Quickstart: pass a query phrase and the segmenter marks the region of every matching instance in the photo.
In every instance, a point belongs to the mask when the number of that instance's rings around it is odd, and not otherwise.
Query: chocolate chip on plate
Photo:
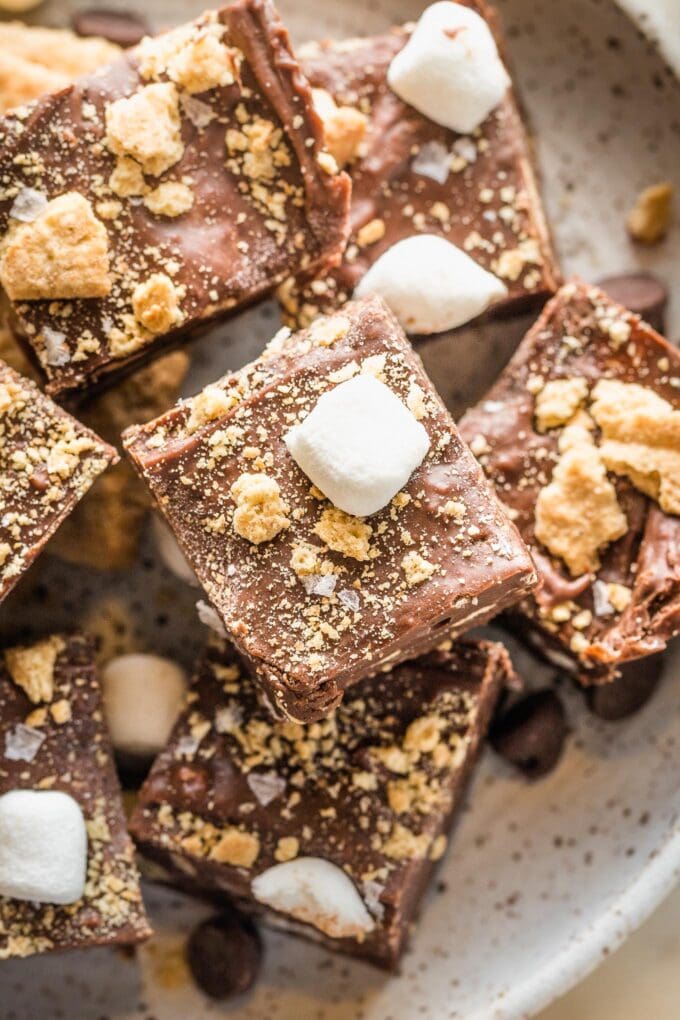
[[[201,990],[213,999],[223,999],[245,993],[253,985],[260,967],[262,952],[261,942],[256,928],[250,920],[242,915],[235,909],[230,909],[203,922],[191,933],[186,946],[187,961],[195,982]]]
[[[586,690],[586,700],[591,711],[600,718],[610,721],[617,721],[628,717],[642,708],[654,693],[660,680],[664,661],[663,654],[659,653],[648,657],[624,664],[620,669],[620,675],[613,681],[596,687],[592,687]]]
[[[567,732],[567,725],[565,711],[556,693],[549,688],[531,692],[516,701],[496,718],[491,728],[490,739],[492,746],[504,759],[518,768],[527,778],[534,779],[544,776],[554,768],[562,753]]]
[[[639,315],[659,332],[663,333],[665,324],[665,312],[668,300],[668,291],[664,284],[654,275],[644,272],[632,272],[606,277],[600,280],[599,284],[613,299]]]
[[[150,33],[150,28],[147,21],[140,15],[130,11],[121,11],[102,8],[92,8],[77,11],[72,15],[71,23],[73,31],[80,36],[100,36],[125,48],[136,45],[146,35]]]

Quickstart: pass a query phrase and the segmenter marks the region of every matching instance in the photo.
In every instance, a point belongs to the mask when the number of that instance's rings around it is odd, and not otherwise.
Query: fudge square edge
[[[269,0],[238,0],[161,36],[147,39],[105,69],[0,120],[0,233],[5,237],[0,278],[13,303],[13,325],[46,373],[50,393],[83,390],[187,335],[211,319],[259,297],[296,268],[337,262],[346,239],[350,183],[323,147],[323,129],[312,103],[310,90],[290,47],[288,34]]]
[[[661,651],[680,630],[680,424],[680,353],[638,316],[619,305],[598,288],[576,279],[565,284],[544,310],[491,390],[458,423],[462,434],[479,459],[530,547],[539,576],[539,588],[508,613],[508,620],[537,651],[587,684],[607,682],[616,676],[619,664]]]
[[[129,836],[110,742],[104,722],[100,688],[96,675],[93,638],[77,634],[54,635],[20,648],[5,648],[0,655],[0,796],[15,790],[60,791],[75,799],[83,813],[88,840],[85,894],[75,903],[56,905],[0,896],[0,960],[90,946],[134,944],[152,934],[144,912],[132,842]]]
[[[394,970],[405,947],[436,861],[444,854],[453,818],[460,806],[499,694],[513,676],[509,656],[501,644],[463,639],[356,686],[330,718],[308,725],[272,720],[227,641],[212,640],[167,748],[155,761],[131,819],[131,831],[142,853],[161,869],[154,877],[206,895],[233,896],[247,911],[264,912],[268,923]]]
[[[124,447],[143,477],[238,650],[261,685],[274,713],[305,722],[324,717],[338,704],[346,687],[367,676],[435,647],[446,635],[460,633],[498,613],[531,589],[537,579],[528,551],[465,444],[394,317],[378,297],[367,297],[293,335],[284,327],[254,363],[214,384],[152,422],[124,432]],[[425,429],[430,449],[406,483],[382,509],[368,517],[353,517],[331,504],[291,458],[283,435],[322,402],[319,398],[364,376],[380,380]],[[259,491],[247,492],[251,479],[258,479]]]
[[[5,598],[37,557],[49,540],[100,474],[119,459],[116,451],[41,392],[35,384],[19,374],[0,360],[0,603]]]

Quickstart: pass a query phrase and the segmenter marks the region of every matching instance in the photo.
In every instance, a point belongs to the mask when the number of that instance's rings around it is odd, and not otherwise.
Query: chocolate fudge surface
[[[13,301],[15,328],[35,352],[54,394],[86,388],[197,328],[211,318],[257,298],[290,273],[304,266],[321,268],[339,259],[346,237],[349,181],[322,147],[322,127],[312,105],[310,89],[289,46],[288,36],[269,0],[240,0],[156,39],[148,39],[103,70],[0,121],[0,232],[5,238],[0,279]]]
[[[559,664],[577,672],[585,684],[612,680],[620,663],[660,651],[680,627],[680,353],[636,315],[619,306],[598,289],[576,280],[565,285],[549,304],[485,399],[463,416],[460,426],[531,550],[541,580],[538,589],[512,612],[511,620],[539,650]]]
[[[256,686],[238,663],[228,643],[213,640],[167,749],[156,760],[131,820],[131,831],[142,852],[160,864],[171,878],[200,892],[229,894],[249,909],[264,910],[256,895],[259,877],[279,863],[318,857],[348,874],[364,904],[364,928],[351,934],[341,911],[334,917],[308,910],[304,922],[300,913],[273,910],[268,917],[274,923],[391,969],[398,963],[435,861],[444,853],[452,817],[461,800],[500,689],[512,674],[510,660],[501,644],[462,640],[356,686],[331,717],[310,725],[272,720],[258,699]]]
[[[24,648],[5,650],[0,660],[0,795],[15,790],[59,790],[75,798],[84,815],[88,834],[88,859],[85,895],[74,904],[58,906],[0,897],[0,959],[107,944],[135,944],[150,934],[142,902],[132,844],[128,834],[109,740],[103,720],[100,690],[95,674],[93,642],[86,637],[55,635]]]
[[[119,458],[114,449],[56,405],[31,382],[0,361],[0,602],[5,597],[38,555],[49,539],[99,475]]]
[[[356,139],[353,156],[346,166],[353,180],[349,243],[340,267],[311,281],[309,273],[281,285],[279,296],[290,325],[307,325],[318,311],[328,312],[348,300],[365,272],[392,244],[419,233],[438,234],[467,252],[480,265],[504,280],[509,295],[493,307],[494,314],[513,313],[539,306],[556,290],[560,275],[540,200],[528,138],[512,90],[472,135],[460,135],[433,122],[402,101],[387,85],[386,75],[391,61],[406,43],[412,29],[405,25],[380,36],[309,44],[299,50],[302,66],[313,88],[329,93],[341,111],[329,133]],[[496,18],[485,3],[469,2],[469,6],[485,17],[498,37]],[[358,117],[364,119],[364,137]]]
[[[238,649],[261,684],[275,714],[306,722],[326,716],[338,703],[347,687],[368,675],[436,646],[442,634],[459,633],[495,614],[534,587],[535,573],[527,551],[457,431],[395,319],[377,297],[354,302],[296,335],[283,330],[256,361],[236,375],[228,376],[154,421],[126,431],[124,442]],[[293,461],[283,439],[290,428],[316,405],[320,395],[361,372],[375,376],[403,401],[428,432],[431,449],[389,505],[367,518],[350,517],[328,501]]]

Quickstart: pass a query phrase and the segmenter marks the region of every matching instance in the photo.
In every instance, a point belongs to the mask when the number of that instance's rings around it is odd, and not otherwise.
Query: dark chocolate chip
[[[102,8],[93,8],[76,11],[72,16],[71,23],[73,31],[82,36],[100,36],[125,48],[137,45],[144,36],[150,34],[150,28],[148,22],[141,16],[133,12],[113,10]]]
[[[260,966],[262,954],[261,944],[257,930],[250,920],[242,915],[235,909],[230,909],[203,922],[191,934],[186,945],[186,956],[193,978],[200,989],[213,999],[223,999],[242,994],[249,990],[256,979]]]
[[[610,721],[615,721],[625,719],[642,708],[654,693],[660,681],[664,661],[662,652],[654,655],[625,664],[619,670],[620,674],[611,682],[586,689],[586,700],[591,711],[600,718]]]
[[[631,273],[609,276],[600,280],[599,284],[610,297],[632,311],[637,313],[657,331],[664,333],[665,325],[665,314],[668,298],[667,288],[656,276],[643,272],[631,272]]]
[[[522,697],[497,717],[492,726],[490,736],[492,746],[504,759],[518,768],[527,778],[536,779],[548,773],[555,767],[562,753],[567,732],[567,725],[565,711],[556,693],[551,688],[532,692]]]

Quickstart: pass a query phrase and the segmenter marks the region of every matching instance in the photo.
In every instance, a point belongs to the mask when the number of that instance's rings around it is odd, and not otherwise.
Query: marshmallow
[[[481,124],[502,99],[510,84],[509,76],[499,56],[496,44],[488,25],[480,15],[466,6],[445,0],[428,7],[422,14],[408,42],[391,62],[387,76],[388,84],[399,97],[434,122],[463,134],[470,133]]]
[[[87,831],[82,811],[78,803],[69,795],[63,792],[50,790],[15,790],[0,796],[0,896],[49,904],[73,904],[84,895],[87,869]]]
[[[404,485],[425,456],[430,446],[428,433],[411,412],[387,386],[370,375],[358,375],[323,394],[307,417],[283,437],[291,456],[310,479],[338,508],[353,516],[369,516],[385,506]]]
[[[257,900],[282,913],[314,926],[331,938],[361,938],[374,928],[374,922],[354,884],[343,870],[325,859],[314,857],[299,857],[293,860],[272,866],[252,881],[252,892]]]
[[[481,267],[463,251],[443,238],[429,234],[419,234],[399,241],[381,255],[358,284],[354,296],[362,297],[372,292],[380,295],[407,331],[413,334],[433,334],[459,326],[478,316],[491,304],[507,294],[507,288],[498,278]]]
[[[181,706],[187,682],[185,674],[181,667],[171,660],[151,654],[134,653],[120,656],[107,663],[102,672],[102,684],[105,712],[114,748],[125,754],[149,757],[161,751],[166,745]]]
[[[181,580],[196,588],[199,583],[194,572],[183,553],[171,530],[160,517],[154,514],[152,521],[152,530],[156,549],[161,560],[165,566]]]

